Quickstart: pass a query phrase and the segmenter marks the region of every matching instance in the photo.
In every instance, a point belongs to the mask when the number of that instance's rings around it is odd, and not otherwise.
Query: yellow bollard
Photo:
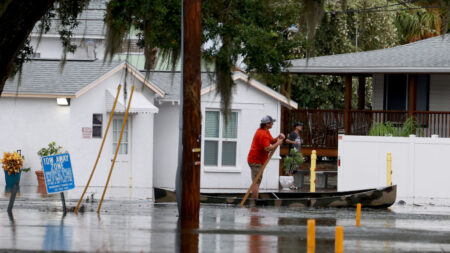
[[[388,152],[387,155],[387,185],[390,186],[392,185],[392,159],[391,152]]]
[[[335,243],[335,253],[343,253],[343,241],[344,237],[343,226],[336,226]]]
[[[359,203],[357,204],[356,217],[356,226],[359,227],[360,227],[360,223],[361,211],[361,204]]]
[[[310,176],[310,192],[315,192],[316,178],[316,158],[317,160],[316,150],[313,150],[311,155],[311,159]]]
[[[315,251],[315,219],[308,219],[307,222],[307,253],[314,253]]]

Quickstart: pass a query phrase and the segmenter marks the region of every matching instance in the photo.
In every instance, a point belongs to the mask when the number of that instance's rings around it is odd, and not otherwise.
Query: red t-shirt
[[[264,148],[268,147],[273,141],[274,140],[269,131],[269,130],[259,128],[256,132],[253,139],[252,143],[251,148],[248,155],[248,163],[251,163],[264,164],[268,157],[268,152]]]

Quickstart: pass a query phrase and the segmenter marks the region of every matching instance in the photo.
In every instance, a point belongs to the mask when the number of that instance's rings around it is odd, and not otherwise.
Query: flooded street
[[[419,205],[407,203],[403,205],[396,204],[388,210],[378,210],[362,209],[361,226],[356,228],[355,209],[311,209],[270,207],[258,208],[242,208],[234,206],[214,205],[201,205],[199,230],[188,230],[180,235],[178,227],[178,213],[176,204],[154,204],[148,197],[148,190],[135,191],[131,193],[125,188],[109,190],[100,215],[96,213],[99,195],[94,195],[94,202],[84,202],[85,211],[77,215],[72,212],[63,215],[59,195],[48,196],[44,198],[40,195],[23,193],[18,197],[11,216],[7,214],[8,197],[3,195],[0,199],[0,252],[23,251],[118,252],[172,252],[190,250],[201,252],[306,252],[307,232],[307,219],[316,219],[316,252],[334,252],[335,239],[335,227],[339,225],[344,227],[344,252],[450,252],[450,207],[446,203],[429,205],[425,203]],[[66,195],[68,208],[75,207],[79,189]],[[25,193],[31,189],[21,189]]]

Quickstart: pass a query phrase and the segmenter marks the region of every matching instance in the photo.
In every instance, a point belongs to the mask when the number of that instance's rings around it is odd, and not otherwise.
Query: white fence
[[[338,163],[338,191],[352,190],[385,186],[387,183],[387,153],[391,151],[392,157],[392,180],[393,184],[397,184],[397,200],[413,198],[450,198],[450,138],[438,138],[438,136],[433,136],[430,138],[420,138],[413,135],[409,137],[389,137],[359,136],[339,135],[338,146],[338,153],[340,165]]]

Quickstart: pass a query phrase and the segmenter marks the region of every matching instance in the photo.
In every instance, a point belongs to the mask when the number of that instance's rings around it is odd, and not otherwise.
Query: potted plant
[[[37,153],[40,157],[41,159],[41,167],[42,165],[42,157],[47,156],[65,153],[68,151],[63,151],[63,147],[58,145],[57,146],[55,142],[50,142],[47,147],[44,147],[40,149]],[[35,171],[37,178],[39,187],[44,187],[45,189],[45,183],[44,174],[42,169]]]
[[[298,168],[303,162],[303,157],[301,153],[299,152],[294,148],[293,147],[290,151],[289,156],[285,157],[283,161],[283,167],[285,176],[280,176],[280,183],[283,189],[286,189],[293,185],[294,179],[293,174],[294,170]]]
[[[3,157],[1,160],[3,170],[4,170],[6,186],[6,190],[8,191],[8,189],[12,189],[15,183],[20,181],[20,178],[22,170],[23,162],[24,160],[20,153],[16,152],[4,152]]]

